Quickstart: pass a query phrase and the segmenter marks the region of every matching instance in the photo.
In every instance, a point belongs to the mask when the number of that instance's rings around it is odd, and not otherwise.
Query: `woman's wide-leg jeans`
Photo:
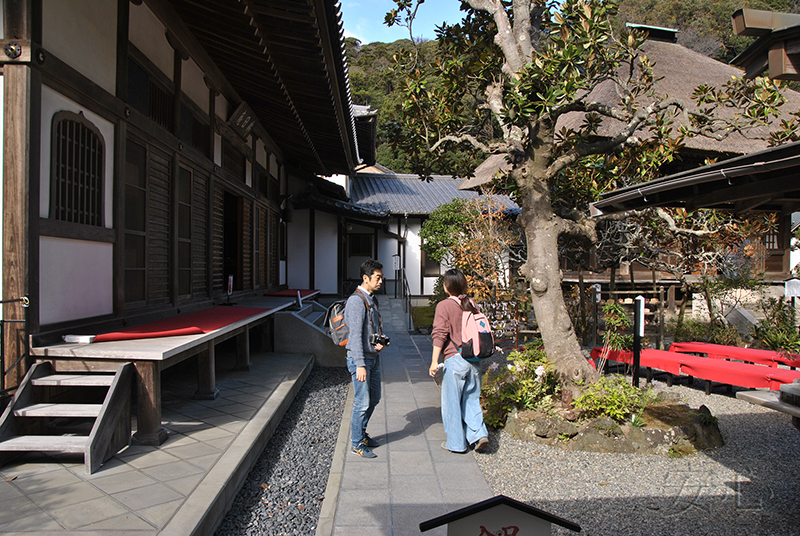
[[[478,370],[458,354],[445,360],[444,364],[441,394],[442,417],[445,432],[447,436],[447,449],[456,452],[466,451],[470,445],[479,439],[488,435],[486,427],[483,421],[483,415],[480,403],[480,376]]]

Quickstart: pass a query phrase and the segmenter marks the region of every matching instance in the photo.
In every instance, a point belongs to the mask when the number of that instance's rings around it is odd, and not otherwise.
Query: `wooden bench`
[[[691,378],[696,377],[706,380],[706,394],[710,394],[711,382],[715,382],[749,388],[767,388],[771,390],[779,390],[781,384],[790,383],[800,377],[800,371],[720,359],[713,359],[675,352],[647,349],[643,349],[640,355],[640,366],[664,371],[673,375],[684,375]],[[633,352],[627,351],[609,350],[607,359],[629,364],[633,363]],[[591,355],[593,359],[600,358],[603,348],[594,348]]]
[[[236,336],[237,342],[237,367],[249,369],[249,330],[267,321],[271,315],[292,305],[294,300],[288,298],[259,298],[240,301],[242,305],[265,308],[263,312],[234,322],[208,333],[144,339],[112,341],[87,344],[71,344],[67,343],[31,348],[31,354],[39,361],[51,361],[58,372],[99,371],[107,372],[115,371],[120,363],[129,361],[134,363],[137,393],[137,431],[133,436],[137,443],[147,445],[159,445],[167,439],[167,431],[161,426],[161,371],[194,356],[198,356],[198,388],[194,398],[213,399],[219,394],[215,384],[215,345]]]

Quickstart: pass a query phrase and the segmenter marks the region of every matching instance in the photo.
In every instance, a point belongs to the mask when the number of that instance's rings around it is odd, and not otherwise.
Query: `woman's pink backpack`
[[[493,355],[495,349],[493,334],[489,321],[483,313],[476,313],[462,310],[462,344],[460,350],[461,356],[466,360],[472,362],[477,362]],[[450,296],[454,300],[461,306],[461,303],[458,297]]]

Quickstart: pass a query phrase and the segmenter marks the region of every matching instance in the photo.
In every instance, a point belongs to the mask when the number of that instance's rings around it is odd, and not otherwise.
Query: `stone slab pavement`
[[[226,512],[258,457],[313,366],[313,355],[287,355],[253,352],[249,371],[217,369],[217,384],[220,394],[216,400],[192,400],[196,386],[196,371],[189,360],[168,370],[162,385],[162,422],[169,432],[168,439],[160,446],[129,446],[91,475],[85,474],[82,455],[50,455],[29,452],[0,467],[0,533],[30,536],[34,534],[61,535],[106,534],[148,536],[212,534]]]
[[[443,450],[440,445],[446,438],[442,425],[439,387],[428,374],[432,346],[430,336],[410,335],[407,331],[402,301],[378,296],[386,333],[391,337],[391,343],[381,354],[382,396],[368,427],[368,433],[382,445],[373,449],[378,458],[364,459],[350,452],[349,426],[352,407],[352,387],[344,415],[316,536],[342,536],[356,534],[363,536],[400,536],[420,534],[419,523],[492,497],[492,492],[475,460],[476,453],[456,454]],[[441,536],[446,534],[446,527],[439,527],[423,534]]]

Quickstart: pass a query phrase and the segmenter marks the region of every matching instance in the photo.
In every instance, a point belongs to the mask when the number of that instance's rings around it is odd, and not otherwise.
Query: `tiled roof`
[[[391,214],[428,215],[436,208],[457,198],[474,199],[480,197],[477,192],[457,189],[463,179],[438,175],[434,175],[429,182],[423,181],[415,174],[396,174],[391,172],[386,174],[368,173],[357,173],[350,183],[350,198],[355,204]],[[508,212],[519,213],[519,207],[507,196],[493,196]]]

